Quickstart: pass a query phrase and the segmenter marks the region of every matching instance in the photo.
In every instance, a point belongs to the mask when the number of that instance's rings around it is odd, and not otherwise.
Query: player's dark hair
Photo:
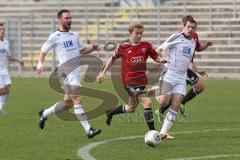
[[[60,10],[57,14],[57,17],[60,18],[61,18],[63,13],[70,13],[70,11],[66,9],[64,9]]]
[[[186,24],[188,19],[194,19],[193,16],[189,15],[187,15],[182,18],[182,22],[185,27]]]
[[[132,33],[135,28],[142,29],[145,27],[140,23],[134,23],[130,25],[129,28],[129,33]]]
[[[193,16],[189,15],[187,15],[182,18],[182,22],[183,24],[187,22],[185,21],[188,19],[194,19]]]
[[[184,24],[185,27],[187,23],[188,22],[196,24],[197,27],[197,23],[193,18],[189,18],[189,20],[188,18]]]

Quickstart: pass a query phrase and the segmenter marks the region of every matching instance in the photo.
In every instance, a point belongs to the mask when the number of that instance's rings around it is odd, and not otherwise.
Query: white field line
[[[240,154],[230,154],[226,155],[215,155],[200,157],[191,157],[181,158],[169,159],[165,159],[168,160],[195,160],[210,159],[224,158],[229,157],[240,157]]]
[[[78,156],[84,160],[97,160],[92,156],[91,156],[90,152],[91,150],[99,145],[107,143],[114,141],[124,140],[129,139],[134,139],[143,137],[143,135],[137,135],[139,136],[135,136],[123,137],[110,139],[104,140],[100,142],[94,142],[89,144],[82,147],[78,150]],[[214,155],[203,157],[189,157],[185,158],[167,159],[168,160],[194,160],[209,159],[213,159],[227,157],[240,157],[240,154],[231,154],[229,155]],[[240,128],[236,128],[234,129],[214,129],[210,130],[192,131],[187,131],[173,132],[173,134],[190,134],[204,132],[218,132],[233,131],[240,130]]]

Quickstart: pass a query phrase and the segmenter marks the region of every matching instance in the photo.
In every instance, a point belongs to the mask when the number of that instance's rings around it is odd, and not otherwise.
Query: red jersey
[[[147,77],[145,72],[147,68],[147,59],[149,55],[152,59],[156,59],[158,57],[158,53],[155,51],[150,43],[145,41],[141,41],[139,45],[132,45],[128,47],[119,47],[115,50],[115,54],[113,58],[117,59],[118,58],[122,58],[121,68],[121,72],[122,82],[124,86],[130,85],[131,86],[135,86],[133,85],[140,86],[146,86],[148,83]]]
[[[201,45],[199,41],[199,37],[197,33],[195,32],[192,37],[195,41],[196,43],[196,49],[197,49],[201,47]],[[192,59],[192,62],[195,56],[195,51]]]

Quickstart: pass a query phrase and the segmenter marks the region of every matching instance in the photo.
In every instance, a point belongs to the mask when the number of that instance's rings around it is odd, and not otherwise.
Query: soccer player
[[[24,61],[22,60],[17,59],[16,57],[11,54],[9,47],[9,42],[4,38],[5,36],[5,28],[3,23],[0,23],[0,69],[1,67],[0,72],[0,115],[6,114],[7,113],[3,112],[3,108],[8,98],[9,92],[10,92],[11,84],[12,83],[8,72],[8,67],[7,60],[15,62],[18,62],[23,68],[24,64]]]
[[[199,71],[197,67],[194,63],[195,51],[194,54],[189,66],[187,73],[187,84],[191,85],[192,87],[188,92],[184,98],[181,105],[180,109],[180,113],[184,115],[186,107],[186,103],[191,100],[197,95],[204,91],[205,87],[204,82],[196,73],[200,74],[202,76],[208,76],[206,71]],[[198,34],[195,32],[192,37],[195,40],[196,44],[196,51],[199,52],[200,52],[208,48],[208,47],[213,45],[213,43],[212,42],[200,43],[199,40]],[[155,111],[158,117],[160,122],[163,122],[164,116],[165,111],[169,108],[170,104],[166,105],[168,106],[163,106],[158,110]],[[185,25],[188,19],[192,19],[194,18],[190,15],[186,15],[188,16],[184,16],[182,20],[183,26]]]
[[[161,92],[158,98],[158,103],[162,106],[166,106],[170,104],[170,108],[164,120],[160,133],[162,137],[166,137],[168,135],[168,131],[171,127],[176,119],[177,113],[186,93],[186,83],[187,73],[188,67],[193,57],[196,45],[195,41],[192,37],[196,30],[197,22],[193,19],[188,19],[184,25],[182,33],[178,33],[174,34],[167,39],[162,45],[157,48],[157,52],[167,55],[169,63],[165,64],[162,73],[160,77]]]
[[[66,73],[68,68],[64,68],[64,64],[71,60],[71,61],[75,58],[76,63],[81,60],[79,58],[80,54],[88,54],[96,50],[100,50],[99,45],[95,44],[89,46],[85,46],[85,44],[80,41],[80,37],[77,33],[70,30],[71,28],[72,18],[69,10],[63,9],[58,12],[59,29],[55,32],[50,35],[47,41],[43,44],[39,58],[39,60],[36,71],[39,75],[43,70],[43,63],[47,52],[53,47],[55,47],[55,50],[60,63],[58,72],[64,72],[62,73],[58,73],[59,77],[58,77],[63,89],[65,92],[65,96],[63,101],[58,102],[49,108],[44,110],[39,111],[40,120],[39,125],[40,128],[43,129],[46,121],[49,116],[55,113],[63,111],[73,106],[74,106],[74,113],[86,132],[88,138],[92,138],[97,135],[100,134],[101,130],[92,128],[89,123],[85,115],[83,108],[82,99],[79,92],[80,84],[80,65],[75,69],[69,73]],[[77,65],[75,64],[69,64],[72,65]]]
[[[100,73],[97,79],[97,82],[101,83],[103,80],[106,73],[111,67],[117,59],[121,58],[122,63],[121,64],[121,76],[123,85],[129,96],[129,100],[128,104],[121,105],[108,112],[106,121],[107,125],[110,125],[114,115],[125,113],[130,113],[134,112],[137,106],[138,102],[141,102],[144,107],[144,116],[148,126],[149,130],[155,130],[154,124],[154,120],[152,112],[152,105],[151,100],[143,91],[148,82],[145,71],[146,71],[146,66],[148,55],[155,61],[159,63],[165,63],[166,61],[160,58],[157,52],[155,51],[150,43],[146,41],[140,41],[143,35],[144,27],[141,23],[135,23],[129,26],[129,34],[130,42],[124,42],[116,49],[114,54],[110,57],[106,64],[105,68]]]

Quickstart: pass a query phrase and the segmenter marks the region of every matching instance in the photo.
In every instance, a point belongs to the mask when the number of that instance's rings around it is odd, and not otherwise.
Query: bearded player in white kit
[[[39,75],[43,70],[43,64],[46,54],[50,49],[54,47],[59,61],[59,66],[64,66],[64,63],[75,58],[75,61],[80,61],[79,57],[81,53],[82,54],[88,54],[92,52],[100,49],[99,45],[95,44],[91,46],[85,46],[85,44],[80,41],[80,37],[78,33],[71,31],[71,26],[72,18],[69,10],[63,9],[58,12],[59,29],[55,32],[50,35],[47,41],[43,44],[39,58],[39,60],[36,71]],[[88,122],[83,109],[82,99],[79,92],[80,84],[80,65],[76,69],[72,70],[68,73],[60,73],[64,76],[58,78],[59,80],[62,86],[61,86],[65,93],[64,100],[58,102],[51,107],[47,109],[39,111],[40,120],[39,125],[40,128],[43,129],[46,121],[49,116],[58,112],[64,111],[64,110],[68,109],[73,106],[74,108],[74,112],[77,118],[83,127],[86,133],[88,138],[92,138],[97,135],[100,134],[101,130],[92,128]]]
[[[8,60],[11,61],[20,63],[23,68],[24,64],[24,61],[20,60],[19,60],[11,54],[9,47],[9,42],[4,38],[5,36],[5,28],[3,23],[0,23],[0,115],[3,115],[7,113],[3,112],[3,108],[6,102],[10,91],[11,83],[12,83],[9,75],[8,68]]]
[[[186,93],[186,83],[187,71],[189,64],[193,57],[194,52],[196,47],[196,43],[192,36],[196,32],[197,22],[193,19],[188,19],[183,29],[183,32],[174,34],[167,39],[161,46],[157,48],[157,52],[166,56],[167,55],[169,63],[165,64],[163,71],[160,77],[160,95],[156,97],[158,102],[159,102],[160,106],[165,106],[171,103],[169,111],[166,116],[163,123],[160,133],[162,137],[166,137],[168,135],[168,131],[171,127],[176,119],[177,113],[180,106]]]

